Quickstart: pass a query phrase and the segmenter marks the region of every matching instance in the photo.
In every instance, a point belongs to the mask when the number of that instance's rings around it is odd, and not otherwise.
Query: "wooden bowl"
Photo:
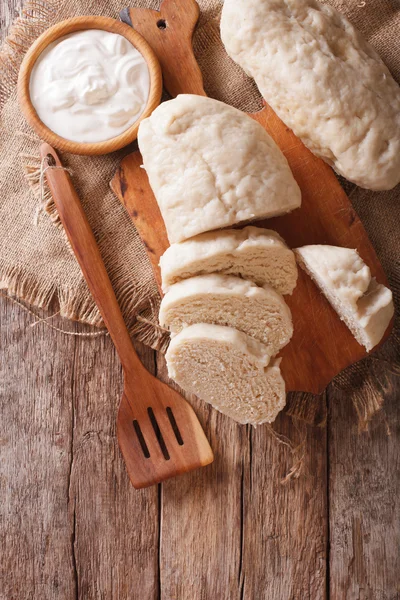
[[[54,147],[74,154],[89,155],[98,155],[113,152],[126,146],[136,139],[140,121],[149,116],[160,102],[162,91],[162,79],[161,68],[157,58],[151,47],[143,37],[132,28],[121,22],[111,18],[99,16],[82,16],[63,21],[46,30],[32,45],[25,56],[20,69],[18,81],[18,97],[21,109],[28,122],[40,137]],[[32,69],[39,56],[47,46],[66,34],[87,29],[98,29],[122,35],[140,52],[146,61],[150,76],[150,90],[147,105],[137,121],[125,131],[113,138],[101,142],[87,143],[75,142],[59,136],[41,121],[31,101],[29,88]]]

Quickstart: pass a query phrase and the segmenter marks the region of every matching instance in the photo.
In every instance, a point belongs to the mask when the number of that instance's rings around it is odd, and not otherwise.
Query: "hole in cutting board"
[[[148,409],[148,414],[152,425],[161,450],[163,455],[166,460],[171,460],[163,437],[159,426],[153,410],[150,406]]]
[[[157,23],[157,27],[162,30],[165,30],[167,28],[167,24],[165,20],[164,19],[160,19]]]
[[[184,445],[184,442],[177,424],[171,408],[167,407],[166,409],[169,420],[177,441],[180,446]]]
[[[133,420],[133,426],[134,428],[140,444],[145,458],[150,458],[150,453],[149,451],[145,440],[139,424],[137,420]]]

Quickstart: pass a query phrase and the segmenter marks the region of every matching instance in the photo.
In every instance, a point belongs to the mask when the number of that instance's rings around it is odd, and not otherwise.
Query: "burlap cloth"
[[[56,303],[62,316],[93,325],[101,325],[101,319],[62,231],[57,225],[57,217],[50,201],[37,216],[40,164],[38,158],[38,141],[21,116],[16,99],[16,83],[19,65],[26,50],[41,32],[56,22],[72,16],[90,14],[103,14],[117,18],[120,10],[126,6],[128,0],[30,0],[25,3],[22,15],[16,20],[0,52],[0,99],[1,121],[0,146],[0,288],[35,306],[47,308]],[[107,267],[125,315],[135,336],[155,348],[165,347],[165,334],[157,325],[159,297],[145,250],[128,216],[108,186],[123,152],[104,157],[63,156],[74,175],[74,181],[96,235]],[[205,88],[209,95],[244,110],[255,111],[261,106],[259,94],[255,86],[227,56],[220,41],[218,23],[222,0],[198,0],[202,13],[194,41],[194,49],[203,73]],[[343,182],[366,228],[386,271],[398,303],[400,287],[398,240],[400,188],[384,193],[367,192]],[[376,48],[396,78],[400,81],[400,5],[398,0],[333,0],[333,4],[349,18]],[[346,389],[352,397],[361,423],[365,424],[380,407],[389,382],[388,373],[397,371],[399,363],[399,326],[397,322],[395,333],[381,351],[337,377],[335,384]],[[289,400],[288,412],[311,422],[320,419],[318,403],[307,395],[296,394]],[[135,0],[135,4],[148,8],[159,8],[159,2],[150,0]]]

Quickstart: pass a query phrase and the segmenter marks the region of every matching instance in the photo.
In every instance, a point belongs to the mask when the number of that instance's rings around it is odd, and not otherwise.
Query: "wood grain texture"
[[[22,7],[24,0],[0,0],[0,45],[6,36],[9,28],[15,18],[17,18]]]
[[[323,600],[326,596],[327,538],[327,494],[326,429],[306,429],[305,425],[297,428],[285,414],[280,414],[275,428],[297,444],[304,442],[304,447],[296,457],[305,456],[304,476],[285,485],[282,482],[296,460],[285,446],[279,444],[265,427],[240,426],[192,396],[192,400],[211,440],[215,455],[215,462],[210,468],[163,485],[162,504],[162,538],[160,575],[166,599],[201,600],[216,598],[223,600],[239,599],[260,600],[302,599]],[[167,382],[168,378],[164,357],[159,356],[157,363],[159,376]],[[183,553],[179,551],[183,539],[191,551]]]
[[[171,96],[175,96],[182,92],[200,95],[206,95],[203,86],[202,74],[192,51],[192,38],[199,16],[199,6],[192,0],[186,1],[182,11],[182,0],[170,0],[163,3],[159,11],[137,8],[130,8],[122,11],[121,15],[124,20],[142,34],[145,39],[149,38],[161,65],[164,85]],[[123,204],[134,223],[146,248],[160,292],[162,294],[159,260],[169,245],[166,229],[156,200],[149,185],[147,174],[141,167],[143,162],[140,152],[136,151],[125,157],[111,183],[112,189]]]
[[[312,154],[284,123],[277,116],[267,105],[261,112],[249,115],[271,135],[286,157],[302,193],[302,207],[287,215],[254,224],[277,230],[292,249],[307,244],[325,243],[357,249],[378,282],[388,285],[386,276],[363,226],[331,168]],[[321,394],[337,373],[368,355],[365,348],[361,346],[308,276],[301,272],[292,296],[286,298],[292,313],[295,332],[290,342],[279,355],[282,359],[281,368],[287,391],[301,391]],[[204,94],[201,78],[193,53],[191,40],[198,13],[196,0],[164,0],[160,12],[135,9],[129,11],[130,22],[153,47],[162,65],[164,85],[172,97],[180,93]],[[124,158],[112,183],[112,188],[126,208],[136,226],[147,249],[157,281],[160,286],[159,259],[168,246],[164,223],[146,174],[141,168],[142,160],[138,151]],[[393,325],[393,320],[383,339],[389,336]],[[160,21],[166,25],[161,30],[159,26]]]
[[[39,137],[58,149],[75,154],[88,155],[107,154],[123,148],[135,140],[141,120],[149,116],[160,102],[162,91],[162,79],[160,65],[154,52],[147,42],[138,33],[117,20],[101,16],[82,16],[69,19],[56,24],[43,32],[28,50],[20,67],[18,83],[18,98],[21,109],[30,126],[35,130]],[[99,29],[124,36],[142,55],[146,61],[149,70],[150,82],[149,96],[144,110],[136,122],[116,137],[101,142],[89,143],[81,143],[66,139],[60,136],[46,126],[39,117],[31,101],[29,88],[32,69],[41,53],[51,44],[64,35],[86,29]]]
[[[112,189],[123,204],[134,223],[146,248],[157,284],[162,295],[162,288],[161,275],[159,267],[159,259],[169,245],[166,231],[157,202],[150,202],[146,211],[140,209],[144,202],[148,202],[148,178],[146,172],[141,168],[142,158],[140,152],[135,152],[128,155],[121,163],[111,183]],[[134,179],[130,176],[135,173]]]
[[[304,452],[305,462],[301,486],[295,478],[284,486],[283,481],[291,466],[291,458],[261,427],[249,432],[251,443],[251,459],[245,477],[245,511],[243,557],[243,598],[322,599],[326,598],[326,583],[328,542],[326,516],[327,512],[327,493],[326,430],[317,428],[307,431],[305,424],[296,428],[285,414],[281,414],[273,427],[299,445],[306,439],[304,449],[299,451],[297,458]],[[257,523],[258,533],[254,535],[254,524]],[[270,501],[275,498],[280,501]]]
[[[73,403],[72,459],[69,482],[69,509],[71,525],[70,537],[75,566],[76,600],[137,599],[139,589],[144,599],[154,600],[158,599],[158,564],[159,516],[157,487],[135,491],[131,484],[117,444],[115,422],[123,383],[122,370],[110,339],[106,337],[99,339],[78,339],[73,357],[74,370],[72,383]],[[154,352],[144,346],[136,345],[139,355],[148,368],[154,372]],[[54,595],[54,600],[70,600],[73,596]]]
[[[0,297],[0,395],[1,399],[0,438],[0,476],[2,500],[1,504],[0,537],[3,543],[1,565],[0,600],[82,600],[146,598],[154,600],[158,597],[158,503],[157,488],[136,492],[131,485],[116,443],[115,420],[122,384],[122,371],[109,337],[91,339],[63,336],[41,324],[32,327],[32,317],[8,300]],[[154,369],[154,352],[138,345],[142,361]],[[65,326],[62,320],[53,319],[56,326]],[[72,329],[82,331],[83,327],[73,325]]]
[[[399,414],[400,383],[393,375],[386,399],[386,415],[392,431],[389,439],[383,426],[359,438],[350,399],[329,387],[328,398],[331,410],[327,430],[310,429],[306,453],[308,474],[284,488],[274,477],[284,477],[291,464],[290,454],[267,436],[261,440],[262,428],[252,431],[251,445],[247,429],[238,426],[198,401],[195,406],[216,451],[215,463],[198,478],[193,474],[148,490],[134,491],[129,481],[115,440],[115,417],[122,386],[122,370],[109,338],[75,339],[53,331],[42,323],[32,327],[33,317],[0,296],[0,537],[2,544],[0,579],[0,600],[323,600],[326,584],[326,597],[335,600],[399,600],[399,455],[400,451]],[[0,0],[1,37],[20,2]],[[154,373],[156,369],[154,352],[135,343],[143,363]],[[81,332],[86,328],[54,318],[51,324]],[[283,431],[296,435],[283,415],[278,422]],[[165,377],[165,365],[160,357],[157,366],[161,378]],[[329,485],[316,474],[328,469]],[[329,514],[328,552],[323,551]],[[361,543],[363,552],[353,552]],[[329,452],[324,452],[326,435]]]
[[[161,65],[165,86],[171,96],[175,96],[182,92],[182,81],[186,81],[185,92],[200,95],[205,95],[201,71],[191,49],[193,35],[200,13],[198,4],[192,0],[177,0],[169,0],[161,3],[160,11],[156,11],[132,7],[128,9],[126,16],[132,26],[146,38],[150,31],[156,32],[151,37],[151,45]]]
[[[336,600],[398,600],[400,596],[400,433],[399,413],[400,382],[394,378],[386,398],[383,414],[372,425],[369,432],[358,433],[353,408],[342,392],[332,388],[329,397],[330,412],[329,419],[329,460],[330,468],[329,485],[330,505],[329,518],[330,540],[330,583],[331,597]]]
[[[214,464],[196,474],[187,474],[183,478],[169,481],[162,488],[162,542],[160,554],[160,577],[163,599],[196,600],[216,599],[229,600],[241,597],[241,571],[244,517],[243,511],[244,489],[243,473],[249,461],[249,445],[246,427],[241,427],[191,395],[191,399],[201,420],[205,425],[206,434],[210,440],[215,455]],[[169,380],[164,357],[160,355],[157,362],[158,376],[165,381]]]
[[[72,416],[75,338],[67,338],[61,346],[57,335],[41,335],[37,328],[30,328],[31,318],[7,301],[0,297],[0,395],[1,399],[0,438],[1,531],[0,536],[2,543],[0,596],[1,600],[25,600],[42,597],[55,598],[57,594],[64,598],[73,598],[75,593],[74,563],[72,545],[73,516],[70,510],[69,484],[72,455],[73,414]]]

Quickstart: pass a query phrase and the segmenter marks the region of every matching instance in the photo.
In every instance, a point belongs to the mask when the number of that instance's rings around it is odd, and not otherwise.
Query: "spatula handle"
[[[69,174],[62,166],[60,159],[54,149],[45,142],[41,147],[41,157],[51,156],[58,169],[50,168],[45,171],[46,178],[54,200],[60,219],[93,297],[114,343],[125,371],[140,371],[143,367],[134,349],[113,289],[93,233],[86,216]]]
[[[130,25],[148,41],[156,54],[162,68],[164,85],[169,94],[174,97],[181,93],[201,95],[205,96],[201,71],[194,55],[192,45],[193,34],[200,14],[199,6],[195,0],[186,0],[179,2],[175,0],[163,0],[159,11],[134,7],[120,11],[121,20]]]

